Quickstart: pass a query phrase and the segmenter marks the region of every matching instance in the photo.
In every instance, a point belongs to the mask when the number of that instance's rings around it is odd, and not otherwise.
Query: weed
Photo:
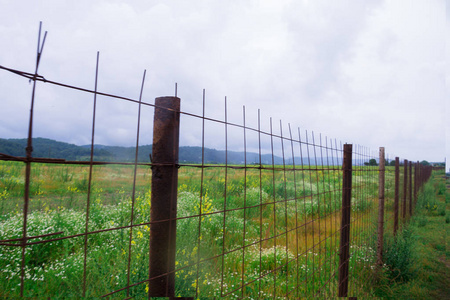
[[[445,182],[441,181],[437,184],[436,188],[437,194],[438,195],[444,195],[446,192],[446,187]]]
[[[438,204],[436,196],[435,190],[432,183],[428,182],[430,183],[425,184],[423,190],[419,195],[418,198],[418,202],[417,206],[420,208],[423,208],[429,211],[433,211],[437,210]]]
[[[72,172],[70,171],[68,167],[63,167],[65,168],[61,168],[57,169],[56,176],[56,180],[61,181],[59,182],[66,183],[72,181],[72,180],[74,176]]]
[[[427,218],[425,216],[421,215],[417,216],[414,220],[414,221],[417,225],[418,227],[422,227],[427,226],[425,225],[429,222],[427,222]]]
[[[392,240],[385,241],[384,253],[383,254],[386,271],[390,279],[399,282],[405,282],[413,278],[415,273],[412,267],[414,263],[413,250],[413,233],[411,229],[405,229],[397,235],[396,239]]]
[[[338,263],[339,220],[341,206],[340,173],[319,170],[288,172],[257,170],[227,169],[226,175],[218,168],[204,169],[204,179],[200,181],[200,169],[184,167],[179,170],[176,258],[176,296],[196,295],[210,297],[226,296],[240,298],[257,298],[284,297],[289,292],[293,298],[313,294],[326,296],[335,295],[333,283]],[[36,297],[52,296],[63,298],[81,298],[83,274],[86,270],[86,297],[97,297],[126,286],[128,274],[131,284],[143,282],[130,289],[130,296],[138,299],[146,297],[146,280],[148,275],[151,193],[145,176],[151,172],[146,168],[138,168],[135,199],[131,198],[131,168],[127,166],[94,166],[88,219],[86,203],[89,184],[87,167],[43,165],[33,169],[32,190],[35,194],[30,204],[35,208],[34,199],[38,198],[39,205],[28,214],[28,237],[58,232],[63,234],[30,240],[34,241],[62,237],[63,239],[25,247],[25,296]],[[3,212],[0,219],[0,240],[22,238],[23,218],[21,211],[23,204],[23,164],[2,162],[0,172],[0,199]],[[351,248],[350,272],[365,272],[373,262],[371,248],[363,246],[365,240],[369,239],[373,231],[372,225],[364,223],[371,214],[374,196],[377,192],[375,179],[357,175],[358,186],[369,186],[354,198],[352,229],[359,238]],[[20,290],[21,248],[3,247],[0,256],[0,296],[18,297]],[[87,218],[89,234],[85,245],[84,235]],[[118,298],[125,298],[124,294],[116,294]],[[85,268],[84,247],[87,251]],[[124,228],[132,223],[134,228]],[[105,229],[109,231],[92,232]],[[80,235],[72,238],[63,237]]]

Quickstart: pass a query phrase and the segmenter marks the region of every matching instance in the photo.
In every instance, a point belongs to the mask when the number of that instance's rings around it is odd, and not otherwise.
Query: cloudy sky
[[[38,73],[48,79],[90,89],[94,88],[96,53],[100,52],[98,90],[138,99],[143,72],[147,71],[142,101],[153,103],[155,97],[173,95],[176,81],[183,111],[202,115],[202,90],[206,88],[206,117],[224,120],[224,99],[226,95],[229,121],[242,124],[243,104],[246,112],[246,125],[257,128],[257,110],[261,109],[261,128],[269,131],[269,117],[274,118],[274,132],[279,132],[280,119],[285,133],[288,125],[336,140],[366,146],[376,155],[378,147],[384,146],[389,156],[412,160],[444,161],[445,154],[450,159],[450,149],[445,153],[445,140],[450,144],[446,107],[448,100],[445,69],[450,67],[445,42],[449,37],[448,11],[444,0],[326,1],[317,0],[237,1],[148,1],[92,0],[69,1],[57,0],[28,1],[0,0],[2,15],[0,19],[0,65],[34,73],[37,34],[40,20],[48,33]],[[37,87],[34,136],[45,137],[81,145],[90,143],[93,96],[41,83]],[[32,84],[17,75],[0,70],[0,138],[26,138]],[[95,143],[110,145],[133,145],[135,141],[137,105],[99,97]],[[182,117],[181,145],[201,145],[201,123],[198,119]],[[206,133],[206,146],[224,149],[223,126],[211,124]],[[151,144],[152,108],[143,108],[141,144]],[[238,149],[242,147],[242,132],[231,133],[238,141],[230,140],[231,147]]]

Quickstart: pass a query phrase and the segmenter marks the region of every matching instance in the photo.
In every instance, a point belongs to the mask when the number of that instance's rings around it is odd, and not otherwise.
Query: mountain
[[[90,159],[91,145],[79,146],[44,138],[33,138],[33,157],[40,158],[55,158],[76,161],[86,161]],[[94,160],[99,161],[128,162],[134,162],[135,158],[135,147],[108,146],[102,145],[94,145]],[[227,157],[228,164],[244,164],[245,160],[244,152],[219,150],[207,148],[204,148],[204,163],[209,164],[224,164]],[[27,139],[0,139],[0,153],[9,155],[22,157],[26,156],[26,151]],[[193,146],[183,146],[179,148],[179,163],[193,163],[197,164],[202,163],[202,148]],[[152,152],[152,145],[139,145],[138,162],[150,162],[150,155]],[[247,152],[246,159],[248,165],[255,164],[259,164],[259,153]],[[272,154],[265,154],[261,156],[261,163],[268,165],[272,164]],[[283,164],[283,157],[274,156],[274,164],[279,165]],[[303,158],[303,163],[306,167],[309,163],[307,158]],[[302,160],[298,157],[294,157],[298,166]],[[292,159],[286,159],[286,164],[291,163]],[[315,164],[312,157],[311,165]]]
[[[40,158],[56,158],[70,160],[87,160],[90,156],[90,149],[89,149],[72,144],[66,143],[44,138],[33,138],[33,157]],[[22,157],[26,156],[27,139],[0,139],[0,153],[8,154],[9,155]],[[105,149],[99,149],[94,152],[94,157],[98,160],[105,160],[113,155]]]

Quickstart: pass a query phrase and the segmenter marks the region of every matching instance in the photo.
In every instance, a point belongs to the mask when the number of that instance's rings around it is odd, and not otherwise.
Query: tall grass
[[[201,182],[201,169],[185,167],[179,170],[177,238],[176,261],[176,292],[178,296],[216,297],[225,294],[232,298],[260,298],[290,295],[297,297],[311,295],[335,296],[340,208],[341,204],[340,173],[335,171],[316,171],[276,172],[254,169],[228,169],[226,178],[223,168],[206,168]],[[78,236],[25,247],[25,297],[80,297],[83,290],[84,263],[86,259],[86,296],[97,297],[148,278],[148,255],[151,196],[150,186],[151,170],[139,167],[137,171],[136,193],[133,201],[132,196],[133,166],[94,166],[89,206],[88,232],[107,229],[113,230],[88,234],[85,254],[84,235],[86,231],[89,168],[82,166],[50,165],[41,164],[32,166],[32,185],[27,230],[27,237],[50,233],[63,232],[55,236],[28,240],[34,242],[57,237]],[[23,163],[0,162],[0,240],[21,238],[23,221]],[[19,296],[22,257],[20,247],[1,246],[0,263],[0,295],[10,297]],[[361,219],[373,209],[376,189],[370,176],[360,176],[356,181],[371,188],[355,194],[352,200],[354,216],[360,214],[353,225],[355,233],[370,229]],[[352,269],[357,270],[362,265],[371,264],[364,255],[370,249],[359,241],[359,246],[352,249]],[[145,282],[113,295],[118,298],[125,298],[127,294],[138,298],[146,295],[149,287]],[[135,227],[122,229],[132,223]]]
[[[409,224],[405,224],[396,237],[388,234],[384,245],[384,264],[378,276],[374,291],[376,296],[391,299],[446,299],[450,292],[448,284],[448,270],[443,262],[448,254],[446,246],[449,227],[445,217],[446,213],[441,214],[438,208],[442,207],[445,213],[449,208],[444,198],[445,192],[441,192],[443,180],[434,173],[430,181],[425,184],[419,193],[417,203],[414,210],[414,214],[410,220]]]

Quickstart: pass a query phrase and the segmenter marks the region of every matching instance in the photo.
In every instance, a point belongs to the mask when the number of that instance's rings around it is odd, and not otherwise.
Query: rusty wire
[[[126,299],[131,298],[132,288],[162,277],[173,276],[178,272],[195,268],[195,292],[180,296],[193,297],[202,297],[201,279],[203,266],[210,262],[220,274],[220,297],[235,296],[241,298],[249,296],[248,291],[255,287],[258,297],[274,297],[335,297],[340,287],[337,278],[339,265],[339,238],[343,229],[338,220],[344,208],[339,205],[343,191],[342,178],[343,144],[320,134],[317,142],[315,132],[302,134],[297,127],[298,138],[294,138],[288,123],[288,134],[283,134],[283,125],[280,119],[279,134],[274,133],[272,118],[268,132],[261,130],[260,110],[258,110],[257,129],[247,125],[245,106],[242,114],[243,124],[228,122],[226,96],[224,110],[224,120],[208,118],[205,111],[205,89],[202,98],[203,107],[202,116],[180,111],[179,113],[201,120],[202,154],[201,164],[138,162],[141,106],[160,107],[142,101],[142,93],[145,80],[145,70],[138,100],[97,91],[99,52],[97,58],[94,90],[87,89],[49,80],[37,73],[45,39],[40,44],[40,29],[35,73],[29,73],[1,66],[0,68],[33,81],[33,86],[26,156],[18,157],[0,153],[0,161],[16,161],[26,163],[22,238],[0,239],[0,246],[11,247],[21,247],[20,296],[25,296],[25,249],[29,246],[82,237],[84,257],[81,295],[86,297],[87,261],[89,253],[89,235],[129,229],[126,277],[126,284],[101,295],[107,297],[126,292]],[[93,105],[90,160],[86,162],[32,157],[33,110],[37,81],[94,95]],[[27,225],[31,164],[84,165],[89,166],[89,175],[84,232],[65,236],[63,231],[31,236],[27,236]],[[137,166],[152,167],[169,166],[184,169],[193,168],[200,169],[198,203],[199,211],[190,215],[155,221],[148,218],[146,222],[134,223]],[[148,276],[135,281],[131,276],[133,229],[160,223],[185,220],[198,220],[195,260],[153,277]],[[136,148],[134,162],[94,161],[94,146],[96,107],[97,96],[103,96],[133,103],[138,105]],[[99,165],[116,165],[133,166],[130,225],[94,230],[89,228],[91,193],[93,182],[93,167]],[[370,183],[372,178],[377,178],[378,168],[363,164],[373,158],[368,148],[357,145],[353,148],[353,198],[359,205],[373,207],[365,212],[352,211],[350,217],[350,239],[347,245],[350,250],[350,260],[362,256],[371,257],[371,237],[375,232],[374,218],[376,210],[374,199],[370,199],[371,191],[377,183]],[[400,198],[395,214],[396,217],[400,206],[404,222],[407,210],[411,214],[418,187],[430,174],[415,165],[415,172],[404,160],[403,191],[397,191]],[[224,126],[225,162],[221,164],[205,164],[205,121]],[[206,195],[205,173],[207,169],[223,170],[224,177],[223,206],[213,211],[203,211]],[[222,238],[222,245],[208,256],[203,257],[202,231],[208,224],[207,217],[222,216],[221,231],[217,236]],[[363,282],[371,280],[372,272],[356,273],[371,268],[373,262],[365,261],[359,265],[361,269],[348,270],[349,295],[364,294]],[[230,128],[242,130],[244,164],[240,166],[230,165],[228,161]],[[243,212],[242,239],[234,248],[226,248],[229,230],[227,223],[234,214]],[[233,208],[229,202],[230,170],[243,172],[242,195],[239,199],[243,205]],[[237,253],[243,258],[239,265],[239,284],[229,289],[226,258]],[[248,134],[257,133],[259,165],[247,165]],[[259,198],[257,204],[249,204],[249,190],[248,173],[257,171]],[[262,136],[270,140],[271,165],[262,164]],[[250,278],[246,273],[252,248],[257,248],[256,275]],[[248,242],[249,222],[259,222],[257,239]],[[263,179],[265,175],[271,177],[272,194],[263,199]],[[269,248],[273,250],[273,264],[266,270],[267,261],[262,257]],[[275,147],[280,147],[282,164],[275,164]],[[317,201],[317,211],[307,215],[307,206]],[[288,179],[293,176],[293,193],[288,191]],[[282,197],[276,195],[276,187],[280,182]],[[257,208],[260,214],[252,218],[249,213]],[[392,223],[395,217],[388,216],[384,222]],[[287,225],[292,218],[296,218],[291,227]],[[401,177],[398,171],[395,179],[400,181]],[[269,217],[262,216],[270,209]],[[264,223],[271,220],[266,229]],[[278,262],[278,256],[285,257]],[[287,158],[292,158],[292,162],[287,162]],[[414,186],[412,179],[414,173]],[[284,290],[279,287],[286,286]]]

